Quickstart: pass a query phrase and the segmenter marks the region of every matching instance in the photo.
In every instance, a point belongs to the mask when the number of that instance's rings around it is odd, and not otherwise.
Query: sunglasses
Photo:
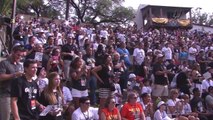
[[[132,99],[137,99],[137,97],[132,97]]]
[[[83,104],[90,105],[90,102],[86,102]]]
[[[111,101],[110,103],[115,104],[116,102],[115,101]]]

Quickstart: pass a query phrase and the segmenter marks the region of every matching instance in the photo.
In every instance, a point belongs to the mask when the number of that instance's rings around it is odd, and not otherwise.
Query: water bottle
[[[62,111],[62,97],[59,96],[58,99],[58,109],[59,107]]]
[[[203,106],[202,102],[199,102],[198,104],[198,108],[200,112],[203,112]]]

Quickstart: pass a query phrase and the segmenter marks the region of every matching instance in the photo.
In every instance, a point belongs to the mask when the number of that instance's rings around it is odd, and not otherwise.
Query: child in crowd
[[[128,84],[127,89],[129,91],[133,91],[133,87],[135,90],[136,88],[140,89],[140,85],[141,86],[139,82],[138,83],[137,78],[135,74],[133,73],[132,72],[129,76]]]
[[[36,79],[39,89],[39,93],[41,93],[48,84],[49,81],[48,80],[46,76],[47,73],[46,72],[45,68],[40,68],[42,69],[38,69],[37,74],[37,79]]]
[[[146,93],[151,94],[152,90],[151,85],[151,81],[146,79],[144,79],[143,82],[143,86],[141,90],[141,94]]]
[[[120,79],[118,75],[117,77],[116,74],[113,79],[114,91],[112,93],[113,97],[114,95],[115,97],[116,106],[119,108],[121,108],[122,102],[122,95],[121,88],[119,83]]]

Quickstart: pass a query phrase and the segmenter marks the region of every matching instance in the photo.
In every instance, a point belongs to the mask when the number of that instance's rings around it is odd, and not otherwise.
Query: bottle
[[[200,112],[203,112],[203,106],[202,102],[199,102],[198,104],[198,108]]]
[[[62,97],[58,97],[58,108],[62,110]]]

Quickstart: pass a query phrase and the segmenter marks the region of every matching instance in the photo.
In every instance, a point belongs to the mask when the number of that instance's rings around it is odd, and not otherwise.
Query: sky
[[[125,6],[127,7],[130,6],[137,10],[138,6],[141,4],[157,5],[170,6],[176,6],[181,7],[181,6],[185,7],[189,7],[198,8],[198,7],[202,8],[201,11],[202,12],[211,13],[209,14],[213,13],[213,9],[212,4],[213,6],[213,1],[211,0],[125,0],[124,5]]]

